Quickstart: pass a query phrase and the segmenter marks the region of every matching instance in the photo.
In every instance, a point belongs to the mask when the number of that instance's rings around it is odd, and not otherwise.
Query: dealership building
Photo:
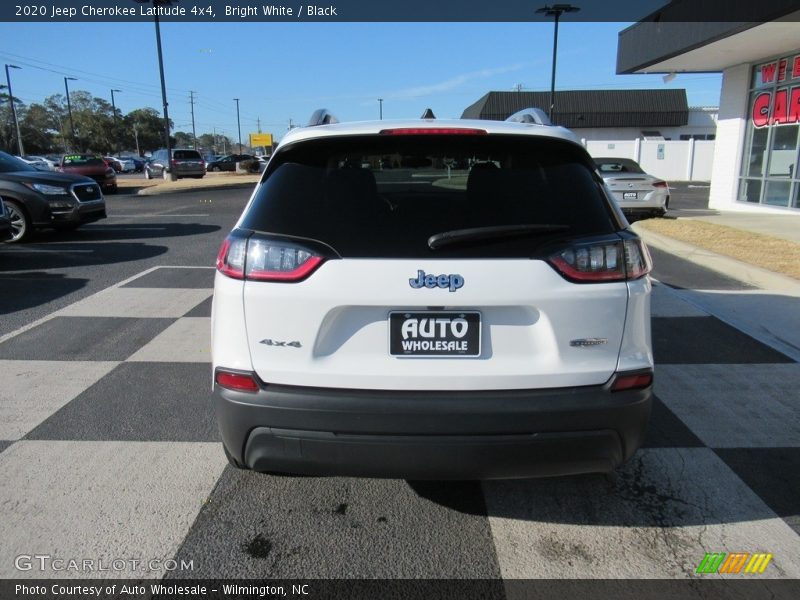
[[[680,1],[669,4],[661,11],[620,32],[616,70],[620,74],[646,73],[675,74],[686,72],[723,72],[723,77],[716,131],[709,206],[721,210],[743,210],[789,214],[800,214],[800,21],[796,0],[770,3],[777,11],[761,22],[681,22],[680,11],[695,3]]]

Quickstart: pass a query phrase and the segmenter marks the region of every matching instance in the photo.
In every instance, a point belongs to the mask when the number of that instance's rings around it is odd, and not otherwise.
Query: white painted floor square
[[[800,364],[737,364],[733,365],[656,365],[655,390],[657,396],[708,446],[716,448],[739,447],[800,447]]]
[[[501,572],[504,578],[596,578],[619,579],[696,577],[695,571],[706,552],[771,552],[775,558],[762,577],[780,578],[800,576],[800,537],[765,505],[709,448],[642,450],[618,472],[618,480],[612,484],[601,476],[590,476],[511,481],[484,482],[483,487]]]
[[[0,360],[0,440],[18,440],[112,370],[119,362],[63,361]]]
[[[20,441],[0,453],[0,470],[4,480],[14,485],[0,485],[0,578],[113,577],[147,578],[164,576],[164,571],[128,570],[97,572],[15,570],[14,558],[21,554],[47,554],[54,558],[91,559],[109,564],[116,559],[150,561],[172,559],[227,463],[219,443],[113,442]]]
[[[56,316],[91,316],[114,317],[158,318],[181,317],[210,296],[214,290],[205,289],[156,288],[115,287],[104,290],[75,303],[57,312]]]
[[[151,341],[126,360],[131,361],[166,362],[196,362],[211,363],[210,344],[211,319],[204,317],[185,317],[178,320],[162,332]]]

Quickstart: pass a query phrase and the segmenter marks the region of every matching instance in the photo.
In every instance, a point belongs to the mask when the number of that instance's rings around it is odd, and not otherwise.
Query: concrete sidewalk
[[[800,244],[800,213],[792,213],[788,212],[784,214],[757,214],[741,212],[722,212],[716,215],[698,216],[692,216],[693,219],[744,230],[780,238]]]
[[[710,269],[761,289],[751,290],[730,290],[676,289],[665,287],[668,293],[723,321],[800,363],[800,282],[796,279],[736,260],[635,225],[633,227],[647,244],[706,268]],[[701,220],[787,240],[800,244],[800,215],[755,215],[744,213],[724,213],[713,217],[691,217]]]

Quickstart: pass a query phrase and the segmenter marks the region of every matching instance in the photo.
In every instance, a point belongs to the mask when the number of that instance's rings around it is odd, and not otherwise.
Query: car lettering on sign
[[[464,286],[464,278],[458,274],[447,274],[437,275],[427,274],[422,270],[418,270],[417,277],[409,279],[409,285],[415,289],[419,289],[423,287],[432,289],[437,287],[443,289],[449,289],[450,292],[454,292]]]
[[[469,328],[468,322],[462,317],[452,318],[445,317],[443,318],[409,318],[402,324],[402,336],[404,340],[417,337],[428,338],[433,338],[437,336],[437,328],[439,337],[445,337],[449,331],[452,336],[459,339],[464,337],[467,333]]]

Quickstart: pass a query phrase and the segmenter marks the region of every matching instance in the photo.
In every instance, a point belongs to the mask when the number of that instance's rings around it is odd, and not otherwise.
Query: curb
[[[634,223],[633,228],[640,237],[649,245],[672,254],[706,268],[713,270],[742,282],[762,289],[800,296],[800,281],[756,266],[751,265],[675,239],[638,227]]]
[[[257,181],[249,182],[234,181],[226,184],[200,186],[173,188],[161,188],[161,184],[154,186],[143,188],[134,194],[126,194],[133,195],[143,196],[169,194],[191,192],[200,192],[211,191],[221,189],[235,189],[239,188],[252,187],[256,185]]]

